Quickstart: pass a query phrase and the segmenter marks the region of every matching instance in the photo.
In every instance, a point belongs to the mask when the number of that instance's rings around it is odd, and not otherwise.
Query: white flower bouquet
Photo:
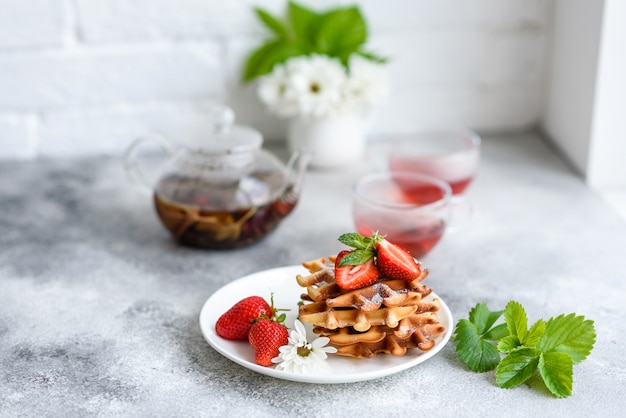
[[[366,21],[357,6],[340,7],[322,12],[315,12],[290,0],[286,19],[282,20],[257,7],[256,12],[263,23],[271,30],[275,37],[267,41],[248,57],[244,71],[244,82],[258,79],[258,96],[270,111],[281,117],[305,116],[319,118],[372,105],[384,98],[387,92],[387,82],[384,64],[386,60],[363,49],[368,33]]]

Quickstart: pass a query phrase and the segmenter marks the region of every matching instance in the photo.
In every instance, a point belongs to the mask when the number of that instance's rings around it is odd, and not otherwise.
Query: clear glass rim
[[[381,209],[410,211],[415,210],[428,210],[439,209],[448,205],[452,198],[452,190],[449,184],[437,178],[417,173],[398,171],[400,172],[385,172],[368,174],[360,178],[353,186],[353,194],[357,199],[370,206]],[[365,185],[373,182],[382,180],[394,182],[394,177],[401,177],[413,179],[433,184],[443,191],[443,197],[433,202],[425,204],[399,203],[391,203],[374,200],[366,196],[360,189]]]
[[[457,127],[425,127],[417,129],[405,131],[399,133],[390,138],[390,144],[395,145],[407,143],[413,141],[417,138],[423,138],[431,136],[436,136],[443,135],[454,136],[458,139],[464,139],[463,143],[467,144],[467,147],[452,152],[448,155],[469,151],[467,150],[475,150],[480,148],[482,140],[479,134],[469,128]],[[424,153],[423,156],[428,157],[429,153]],[[393,152],[395,147],[391,147]]]

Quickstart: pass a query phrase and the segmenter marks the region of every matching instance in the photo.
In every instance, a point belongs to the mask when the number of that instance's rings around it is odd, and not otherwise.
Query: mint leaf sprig
[[[376,253],[376,242],[384,237],[375,232],[372,234],[372,238],[364,236],[358,233],[344,233],[337,239],[342,243],[355,249],[341,259],[339,266],[352,265],[357,265],[365,263],[375,257]]]
[[[595,343],[596,335],[594,322],[576,314],[560,315],[546,321],[539,319],[529,329],[527,315],[521,304],[515,301],[510,301],[503,311],[490,311],[484,302],[476,305],[469,313],[469,319],[458,320],[453,337],[459,357],[471,371],[482,372],[496,369],[496,383],[503,388],[513,388],[524,382],[538,371],[548,390],[556,397],[568,397],[572,394],[573,372],[573,365],[582,361],[589,355]],[[505,323],[494,325],[503,314]]]

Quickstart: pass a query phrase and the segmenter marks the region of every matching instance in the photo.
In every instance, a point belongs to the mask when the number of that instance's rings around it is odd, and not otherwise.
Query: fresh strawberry
[[[342,250],[337,254],[335,262],[335,269],[338,269],[341,261],[343,258],[345,256],[351,252],[350,250]]]
[[[402,248],[388,241],[382,237],[378,236],[373,239],[376,241],[377,265],[381,273],[388,278],[397,279],[402,279],[407,281],[411,281],[417,278],[421,273],[420,267],[410,253]]]
[[[269,319],[261,319],[253,323],[248,336],[248,341],[255,351],[255,362],[260,365],[264,366],[268,366],[272,365],[272,359],[278,356],[280,347],[288,344],[288,330],[283,324]]]
[[[264,315],[267,317],[272,317],[274,313],[272,308],[262,297],[256,296],[250,296],[239,301],[220,317],[216,323],[216,333],[223,338],[231,340],[246,340],[249,332],[254,320],[260,318]]]
[[[373,256],[362,256],[362,254],[355,252],[359,250],[349,251],[345,250],[340,252],[337,256],[335,264],[335,281],[339,287],[345,290],[351,290],[361,288],[373,284],[378,278],[380,273],[375,264]],[[340,263],[346,256],[351,258],[355,261],[348,263]]]

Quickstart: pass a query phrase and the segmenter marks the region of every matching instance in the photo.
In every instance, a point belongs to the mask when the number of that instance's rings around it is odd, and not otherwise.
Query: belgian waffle
[[[365,331],[359,331],[351,327],[331,329],[320,326],[315,326],[312,332],[324,336],[329,337],[331,343],[338,345],[346,345],[363,342],[368,343],[381,341],[386,336],[392,334],[402,340],[407,339],[417,332],[422,332],[428,335],[432,335],[432,329],[431,325],[440,326],[436,313],[431,312],[425,313],[416,313],[400,320],[396,327],[382,326],[373,326]]]
[[[343,346],[337,346],[337,355],[348,356],[358,358],[369,358],[379,354],[390,354],[394,356],[403,356],[409,348],[417,348],[423,351],[427,351],[431,349],[435,346],[435,341],[431,338],[446,331],[441,324],[432,324],[424,327],[422,331],[417,331],[408,338],[402,339],[393,334],[388,334],[380,341],[371,343],[365,342],[360,342]]]
[[[299,285],[307,289],[307,293],[301,296],[302,300],[315,301],[327,300],[329,306],[340,307],[353,307],[357,309],[374,310],[379,308],[381,303],[387,306],[400,306],[411,303],[406,300],[416,302],[433,291],[420,283],[428,276],[428,270],[422,270],[420,276],[412,281],[382,279],[370,286],[350,291],[343,290],[334,281],[334,256],[329,256],[327,262],[325,258],[315,259],[301,264],[310,271],[310,275],[297,275],[296,279]]]
[[[341,289],[335,282],[334,269],[335,255],[305,262],[301,264],[309,271],[309,275],[297,275],[296,280],[301,287],[306,288],[306,293],[301,295],[303,301],[299,307],[299,317],[302,322],[314,324],[314,333],[329,337],[331,343],[337,347],[339,355],[360,358],[367,358],[384,353],[402,357],[409,348],[417,348],[423,351],[431,350],[435,344],[434,337],[446,331],[437,318],[439,299],[428,300],[424,299],[433,291],[421,283],[428,275],[428,270],[421,270],[421,275],[412,281],[394,280],[382,277],[374,284],[360,289],[352,290]]]
[[[356,309],[338,309],[328,308],[325,301],[308,304],[302,304],[299,309],[300,321],[311,323],[316,326],[321,326],[325,328],[332,329],[351,327],[358,331],[367,331],[371,326],[386,325],[395,329],[401,320],[416,312],[417,306],[386,307],[373,311],[364,311]]]

